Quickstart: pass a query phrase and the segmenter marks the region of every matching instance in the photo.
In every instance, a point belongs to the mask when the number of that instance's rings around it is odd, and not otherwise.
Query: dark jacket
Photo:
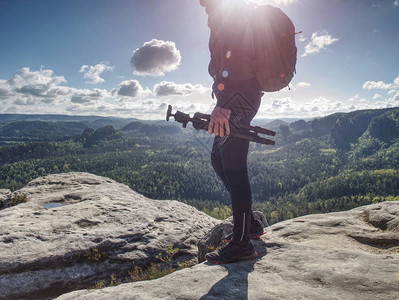
[[[234,81],[245,80],[255,77],[254,71],[252,67],[254,54],[252,35],[247,19],[239,5],[229,9],[221,5],[211,8],[207,7],[208,19],[208,25],[211,31],[209,43],[209,47],[211,55],[211,60],[208,69],[209,73],[215,80],[219,80],[223,77],[225,79]],[[224,2],[220,0],[220,3]]]

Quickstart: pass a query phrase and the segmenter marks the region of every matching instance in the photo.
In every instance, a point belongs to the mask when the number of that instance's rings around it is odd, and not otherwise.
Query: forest
[[[195,131],[191,126],[184,128],[173,122],[85,118],[73,120],[61,117],[44,119],[39,117],[34,119],[22,116],[11,118],[0,115],[0,188],[16,191],[34,178],[49,174],[74,171],[87,172],[107,177],[128,185],[134,190],[152,199],[174,199],[194,206],[217,218],[223,219],[231,214],[228,194],[210,165],[210,151],[212,144],[212,137],[204,132]],[[357,111],[349,113],[340,113],[308,121],[300,120],[289,123],[278,120],[260,125],[277,131],[275,146],[269,146],[251,143],[248,159],[248,168],[253,197],[254,209],[262,211],[271,224],[301,215],[346,210],[359,206],[384,201],[399,200],[399,108]]]

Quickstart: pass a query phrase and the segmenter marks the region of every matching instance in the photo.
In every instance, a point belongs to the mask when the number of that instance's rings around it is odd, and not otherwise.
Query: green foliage
[[[118,279],[117,279],[115,274],[111,274],[110,277],[109,283],[108,285],[106,280],[101,280],[97,281],[94,285],[88,288],[89,289],[100,289],[104,288],[108,286],[111,287],[111,286],[115,286],[119,285],[123,283],[122,280]]]
[[[100,280],[98,281],[94,284],[95,285],[89,287],[88,289],[101,289],[106,287],[106,285],[105,280]]]
[[[232,211],[230,207],[225,205],[221,207],[215,207],[211,210],[207,209],[203,209],[204,212],[213,217],[217,219],[223,220],[231,216],[232,215]]]
[[[169,263],[172,261],[173,257],[179,250],[178,248],[174,248],[173,245],[170,245],[165,251],[164,253],[160,253],[155,257],[158,259],[163,262],[168,264],[171,268],[172,265]]]
[[[113,144],[122,143],[125,141],[123,135],[113,127],[111,125],[107,125],[100,128],[95,131],[89,129],[84,131],[82,135],[83,143],[83,147],[102,146],[106,146],[111,143]]]
[[[78,254],[77,259],[80,261],[95,263],[97,263],[103,261],[107,258],[107,254],[96,248],[91,249],[87,250],[82,254]]]
[[[248,158],[248,168],[255,209],[263,211],[271,223],[306,214],[342,210],[389,199],[395,199],[399,194],[398,180],[399,152],[399,109],[370,110],[336,114],[312,121],[298,121],[291,124],[286,136],[277,133],[275,147],[251,143]],[[228,194],[212,168],[209,157],[212,138],[201,140],[196,131],[189,127],[182,131],[179,127],[166,128],[156,123],[135,121],[124,128],[124,135],[109,125],[95,130],[86,128],[82,134],[66,141],[30,142],[0,146],[0,188],[18,189],[36,177],[54,173],[77,171],[88,172],[107,177],[128,185],[137,192],[154,199],[175,199],[191,205],[218,219],[224,219],[231,215]]]
[[[282,124],[279,127],[279,132],[282,136],[284,141],[285,140],[286,140],[290,134],[290,130],[288,125]]]
[[[375,118],[371,121],[368,129],[370,137],[373,138],[378,139],[389,144],[393,139],[398,138],[399,134],[399,113],[396,114],[392,112],[389,112]]]
[[[352,143],[356,142],[359,137],[364,133],[369,126],[370,122],[372,123],[374,120],[379,118],[386,110],[368,110],[364,111],[358,111],[340,116],[331,130],[331,136],[335,144],[338,148],[345,149],[350,149]]]
[[[19,204],[28,202],[28,198],[26,194],[17,194],[12,197],[8,203],[9,206],[15,206]]]
[[[307,122],[303,120],[297,120],[299,121],[295,121],[290,124],[290,128],[294,131],[302,131],[309,130],[311,129],[311,125]]]
[[[60,140],[68,138],[77,135],[83,131],[87,126],[80,122],[65,122],[61,121],[55,122],[33,121],[14,121],[0,126],[0,140],[27,141],[49,141]]]
[[[178,270],[193,266],[195,264],[191,261],[182,261],[178,262],[176,267],[173,263],[173,257],[180,249],[173,247],[173,245],[168,246],[163,252],[156,255],[156,259],[162,263],[157,263],[151,262],[147,268],[143,268],[137,265],[133,267],[133,269],[128,271],[128,277],[121,279],[117,279],[115,274],[110,275],[110,280],[99,280],[92,286],[88,289],[92,289],[103,288],[109,286],[114,286],[118,285],[122,283],[156,279],[172,273]]]
[[[172,123],[174,125],[161,126],[154,124],[145,124],[141,122],[135,121],[128,124],[120,130],[123,132],[131,135],[135,135],[135,134],[148,136],[167,135],[180,134],[181,132],[181,128],[177,126]]]
[[[171,268],[165,268],[167,269],[162,268],[160,264],[151,263],[149,267],[148,268],[144,270],[141,268],[137,266],[134,267],[133,271],[129,271],[129,275],[130,277],[128,280],[132,282],[139,281],[156,279],[172,273],[176,270]]]

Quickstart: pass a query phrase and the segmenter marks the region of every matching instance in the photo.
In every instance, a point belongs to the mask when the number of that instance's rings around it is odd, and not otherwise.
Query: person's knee
[[[248,172],[246,168],[242,168],[240,169],[226,169],[224,170],[224,174],[230,186],[235,187],[233,186],[237,186],[237,187],[249,184],[248,176]]]

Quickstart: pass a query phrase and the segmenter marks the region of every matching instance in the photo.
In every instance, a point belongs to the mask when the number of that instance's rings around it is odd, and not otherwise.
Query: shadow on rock
[[[222,266],[228,273],[226,276],[213,285],[207,294],[203,295],[200,299],[204,300],[213,299],[248,299],[248,274],[254,271],[254,265],[262,258],[267,255],[267,251],[266,244],[262,239],[258,239],[254,241],[255,249],[258,253],[258,257],[250,261],[245,261],[234,263],[221,265],[217,265],[206,262],[205,264],[211,267],[218,267]]]

